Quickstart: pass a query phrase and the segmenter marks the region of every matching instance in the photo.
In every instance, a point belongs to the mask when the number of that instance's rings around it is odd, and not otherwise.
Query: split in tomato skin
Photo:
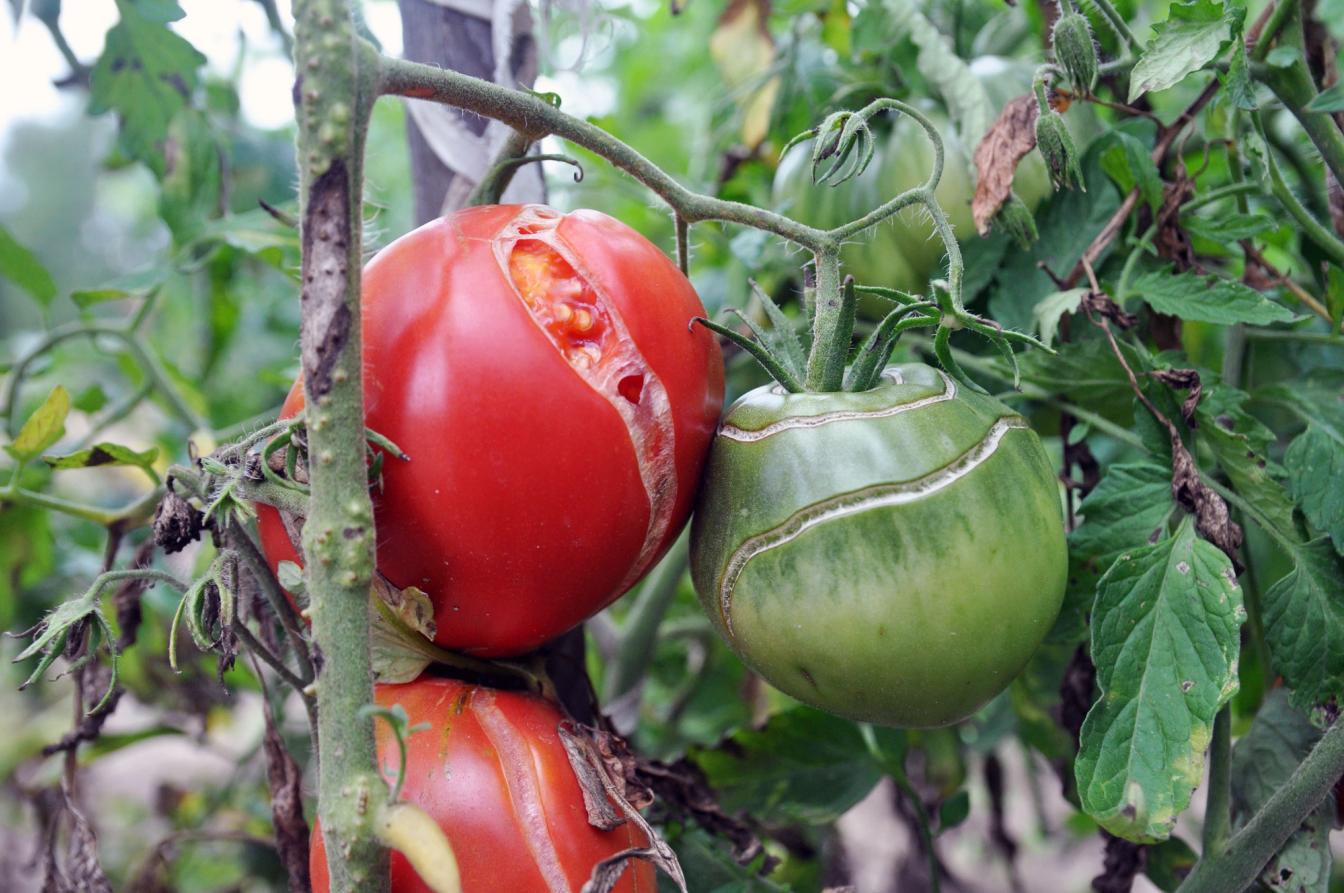
[[[405,450],[410,461],[387,460],[374,498],[379,570],[396,586],[424,589],[435,606],[436,640],[442,646],[488,657],[522,654],[565,632],[616,599],[656,563],[685,524],[723,402],[723,357],[710,333],[688,323],[705,312],[689,281],[664,254],[628,226],[597,212],[514,205],[469,208],[426,225],[394,242],[371,260],[363,273],[363,355],[367,425]],[[272,563],[296,558],[273,510],[260,511],[262,542]],[[297,382],[282,412],[290,416],[304,405]]]
[[[444,678],[422,677],[408,684],[375,686],[375,701],[382,706],[403,705],[412,727],[424,723],[430,727],[410,735],[402,799],[423,809],[441,826],[452,845],[461,875],[463,893],[576,893],[590,877],[594,864],[632,847],[648,846],[646,835],[629,822],[605,833],[589,824],[581,790],[556,729],[563,717],[552,705],[535,695],[498,691]],[[402,855],[391,853],[391,893],[433,893]],[[653,893],[656,889],[654,868],[643,860],[633,860],[614,889],[618,893]],[[394,781],[400,757],[394,735],[386,723],[379,722],[377,736],[378,763],[389,782]],[[314,825],[309,869],[315,893],[329,893],[329,878],[320,826]]]
[[[946,375],[920,363],[889,367],[878,387],[861,393],[789,394],[773,385],[746,394],[729,410],[710,457],[692,529],[692,575],[705,609],[731,647],[769,682],[797,699],[848,718],[903,727],[934,727],[962,720],[1004,689],[1032,655],[1058,615],[1066,584],[1067,558],[1058,482],[1040,441],[1023,420],[993,398],[967,392]]]

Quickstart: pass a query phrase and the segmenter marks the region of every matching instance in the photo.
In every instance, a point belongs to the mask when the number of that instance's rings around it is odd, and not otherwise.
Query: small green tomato
[[[731,407],[713,444],[692,528],[692,574],[708,615],[737,654],[773,685],[803,702],[851,719],[904,727],[939,727],[966,718],[1003,690],[1028,661],[1058,615],[1066,583],[1067,556],[1057,479],[1038,437],[1020,416],[990,397],[971,393],[943,373],[920,363],[888,367],[878,387],[859,393],[788,393],[775,384],[755,389]]]

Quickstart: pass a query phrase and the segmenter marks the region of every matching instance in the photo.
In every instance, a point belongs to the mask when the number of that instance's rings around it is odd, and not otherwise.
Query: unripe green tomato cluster
[[[1066,584],[1067,556],[1057,479],[1038,437],[1019,416],[991,397],[969,392],[940,371],[918,363],[888,367],[879,386],[861,393],[791,394],[772,384],[745,394],[728,412],[711,452],[692,528],[692,575],[706,611],[735,653],[773,685],[801,701],[851,719],[904,727],[936,727],[964,719],[1005,688],[1029,660],[1058,615]]]

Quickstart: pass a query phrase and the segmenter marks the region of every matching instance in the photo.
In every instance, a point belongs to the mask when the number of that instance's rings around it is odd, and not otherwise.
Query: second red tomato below
[[[723,360],[709,332],[688,323],[705,312],[689,281],[661,251],[621,222],[594,211],[561,212],[531,205],[476,207],[439,219],[395,241],[371,260],[363,273],[363,335],[367,425],[401,446],[411,461],[386,460],[383,491],[374,493],[378,568],[398,587],[420,587],[435,603],[438,644],[486,657],[525,653],[573,627],[629,589],[665,551],[685,523],[722,404]],[[268,511],[261,515],[263,541],[272,562],[295,557],[275,514]],[[303,408],[302,388],[296,385],[284,407],[287,416]]]

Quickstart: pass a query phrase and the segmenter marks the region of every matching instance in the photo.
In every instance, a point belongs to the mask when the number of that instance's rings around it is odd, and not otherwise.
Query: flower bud
[[[1008,198],[996,213],[991,222],[992,228],[1003,232],[1012,238],[1016,244],[1024,250],[1029,250],[1031,246],[1038,238],[1038,232],[1032,213],[1015,193],[1010,193]]]
[[[1082,186],[1083,180],[1074,143],[1062,117],[1055,112],[1041,112],[1037,117],[1036,128],[1037,146],[1048,167],[1052,183],[1056,189],[1075,185]]]
[[[1076,93],[1090,96],[1098,75],[1098,53],[1087,18],[1079,12],[1070,12],[1057,20],[1052,33],[1052,43],[1056,60],[1064,70]]]

